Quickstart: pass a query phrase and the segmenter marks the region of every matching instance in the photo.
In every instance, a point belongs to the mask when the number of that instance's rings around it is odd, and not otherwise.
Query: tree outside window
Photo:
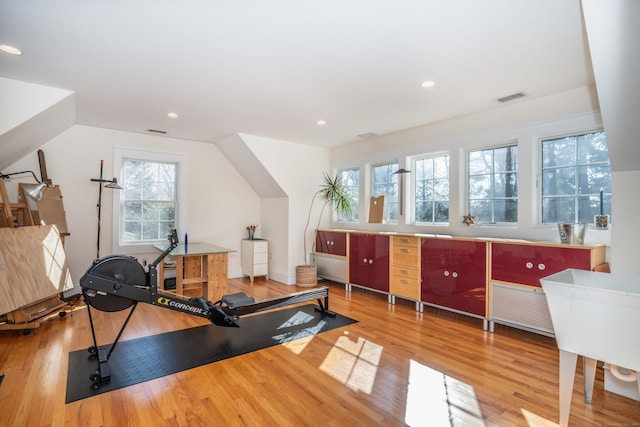
[[[398,175],[394,173],[398,171],[398,163],[388,163],[390,164],[377,165],[373,167],[373,196],[377,197],[384,194],[383,222],[390,223],[398,223]]]
[[[342,185],[349,196],[351,208],[351,212],[347,214],[340,212],[338,218],[338,222],[359,222],[359,202],[360,170],[356,167],[351,169],[341,170],[338,172]]]
[[[606,137],[603,131],[543,140],[541,141],[542,163],[541,173],[542,191],[541,205],[542,209],[541,223],[592,223],[595,215],[600,214],[601,208],[604,215],[611,215],[611,170]],[[603,204],[600,203],[601,191]]]
[[[416,159],[414,163],[415,191],[415,222],[418,224],[440,224],[449,222],[449,155],[439,155]]]
[[[172,228],[176,228],[176,212],[177,200],[176,189],[177,163],[154,162],[136,159],[123,159],[123,181],[121,226],[123,242],[130,243],[156,241],[164,241]]]
[[[476,223],[517,223],[518,195],[518,148],[516,144],[512,145],[469,151],[468,156],[468,210],[470,214],[476,216]]]

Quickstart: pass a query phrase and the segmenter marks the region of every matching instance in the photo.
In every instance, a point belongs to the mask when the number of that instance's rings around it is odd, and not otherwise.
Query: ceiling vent
[[[527,96],[528,95],[524,92],[519,92],[510,95],[499,98],[498,97],[498,101],[504,103],[504,102],[508,102],[513,100]]]
[[[368,133],[364,133],[357,135],[359,138],[364,139],[373,137],[378,136],[378,134],[373,132],[366,132]]]
[[[165,131],[153,129],[147,129],[147,132],[161,134],[167,134],[167,132]]]

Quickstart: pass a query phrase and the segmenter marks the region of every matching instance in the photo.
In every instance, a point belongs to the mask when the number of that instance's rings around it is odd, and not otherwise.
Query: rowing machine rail
[[[141,302],[205,318],[217,326],[239,327],[240,316],[317,299],[318,306],[314,309],[332,317],[336,315],[329,310],[328,290],[326,286],[258,301],[242,292],[226,295],[214,303],[202,297],[186,298],[157,289],[157,266],[178,244],[177,234],[175,228],[169,236],[169,246],[159,257],[150,264],[146,272],[136,258],[123,255],[112,255],[95,260],[80,281],[83,295],[87,305],[93,341],[93,345],[88,349],[91,358],[98,358],[98,369],[90,377],[93,389],[97,389],[102,384],[110,382],[111,372],[108,366],[108,361],[123,333],[137,305]],[[101,311],[114,312],[131,308],[113,343],[98,347],[91,308]]]

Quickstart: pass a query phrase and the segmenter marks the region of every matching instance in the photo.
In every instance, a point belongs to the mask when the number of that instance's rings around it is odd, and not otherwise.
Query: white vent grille
[[[521,98],[526,96],[528,95],[524,92],[519,92],[517,93],[516,93],[499,98],[498,97],[498,101],[503,103],[506,102]]]
[[[357,135],[358,137],[363,139],[370,138],[377,136],[378,136],[378,134],[373,132],[366,132],[368,133],[364,133]]]
[[[529,330],[542,331],[545,335],[554,333],[552,322],[544,292],[540,289],[527,288],[491,283],[491,320],[501,323],[504,322],[515,326],[519,326]]]

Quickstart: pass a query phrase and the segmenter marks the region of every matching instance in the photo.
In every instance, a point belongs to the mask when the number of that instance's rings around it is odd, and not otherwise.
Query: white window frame
[[[119,182],[123,182],[124,159],[137,159],[155,162],[177,163],[177,170],[176,197],[177,202],[176,217],[176,227],[180,236],[180,230],[186,230],[187,200],[186,157],[180,154],[122,147],[116,147],[114,151],[114,175],[118,177]],[[124,254],[140,254],[157,252],[153,245],[157,243],[164,243],[165,241],[137,243],[126,243],[121,240],[121,232],[123,201],[123,192],[117,190],[112,193],[113,201],[112,248],[113,253]]]
[[[538,198],[537,202],[539,207],[537,211],[539,225],[547,227],[557,227],[557,222],[543,222],[544,197],[543,190],[543,170],[544,166],[543,149],[543,142],[559,139],[578,137],[589,134],[600,133],[604,133],[606,139],[606,131],[602,128],[596,128],[585,130],[559,134],[542,137],[538,139],[538,169],[537,171],[539,179],[538,192]],[[604,212],[605,215],[611,216],[611,206],[612,188],[609,192],[605,194],[609,201],[609,209]],[[576,193],[573,194],[576,196],[576,210],[574,214],[575,218],[579,217],[578,207],[579,209],[577,186],[576,182]],[[577,169],[578,165],[577,163],[570,167]],[[613,171],[609,169],[611,180]],[[609,218],[609,224],[613,223],[613,219]],[[609,155],[609,167],[611,165]],[[607,143],[607,152],[608,150],[608,141]]]
[[[393,202],[389,198],[385,196],[383,211],[383,223],[393,225],[398,225],[400,220],[399,209],[399,204],[403,202],[399,198],[399,193],[397,197],[398,198],[395,202],[397,205],[398,219],[394,221],[387,220],[387,218],[389,213],[388,204]],[[400,169],[399,161],[395,160],[393,161],[385,162],[371,165],[371,180],[370,184],[371,194],[374,197],[378,196],[375,192],[375,177],[374,168],[382,166],[395,165],[397,166],[396,170]],[[398,184],[397,177],[396,179],[396,187]],[[395,176],[398,177],[397,173]]]
[[[419,226],[449,226],[451,219],[451,156],[449,152],[436,152],[438,153],[433,153],[416,156],[411,159],[412,169],[412,185],[411,200],[412,202],[410,207],[411,211],[411,218],[414,225]],[[417,162],[422,160],[438,158],[439,157],[448,157],[448,174],[447,178],[449,185],[448,204],[449,202],[449,218],[447,222],[424,222],[418,221],[416,216],[417,196]]]
[[[352,220],[345,220],[341,219],[339,214],[335,211],[335,205],[333,211],[333,217],[335,222],[342,223],[358,223],[360,218],[360,212],[359,207],[361,203],[360,191],[363,179],[362,178],[362,170],[358,167],[349,167],[345,168],[341,168],[336,171],[337,176],[342,177],[342,173],[351,171],[356,170],[358,171],[358,187],[356,188],[357,194],[357,198],[358,206],[352,206],[352,215],[357,217]],[[343,187],[345,182],[342,182]]]
[[[495,150],[515,146],[518,150],[518,157],[516,165],[517,181],[517,192],[518,196],[516,198],[518,204],[517,213],[517,220],[512,222],[498,221],[482,221],[477,217],[475,224],[479,226],[489,226],[493,227],[497,226],[508,227],[517,227],[520,220],[520,194],[521,192],[519,187],[520,183],[520,167],[519,163],[521,159],[520,145],[517,140],[512,140],[504,143],[466,149],[464,154],[465,188],[465,198],[466,214],[476,215],[470,211],[470,192],[469,194],[470,183],[469,154],[472,152],[487,150]],[[491,174],[495,176],[495,171]],[[495,210],[493,210],[493,214],[495,215]]]

